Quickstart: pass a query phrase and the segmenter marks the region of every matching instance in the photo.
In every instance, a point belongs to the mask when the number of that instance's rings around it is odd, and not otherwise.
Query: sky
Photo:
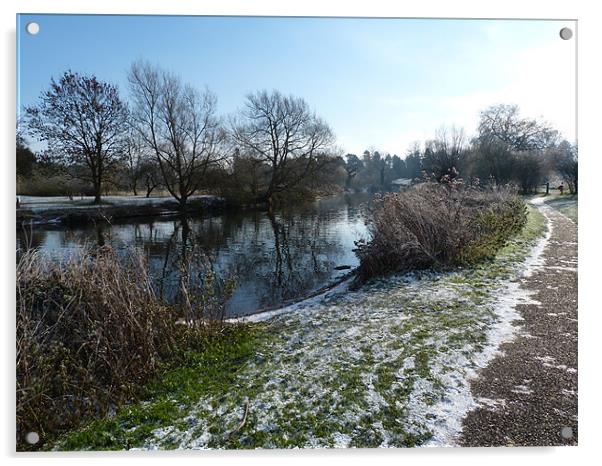
[[[127,72],[132,62],[143,59],[173,72],[200,89],[207,87],[217,95],[219,113],[225,117],[241,108],[248,93],[263,89],[279,91],[304,98],[317,114],[328,122],[337,137],[337,144],[346,153],[360,154],[367,149],[404,156],[414,141],[421,142],[433,137],[438,128],[445,126],[463,127],[468,135],[475,135],[480,111],[495,103],[518,104],[523,115],[547,120],[570,141],[576,141],[575,118],[575,37],[565,42],[558,35],[562,27],[576,28],[573,21],[319,18],[57,15],[25,14],[17,17],[17,110],[36,103],[41,93],[48,88],[51,77],[58,78],[69,69],[116,84],[123,98],[128,99]],[[25,32],[26,24],[36,21],[40,25],[39,33],[31,36]]]

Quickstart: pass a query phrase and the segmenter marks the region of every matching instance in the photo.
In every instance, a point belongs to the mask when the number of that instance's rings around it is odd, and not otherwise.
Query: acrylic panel
[[[16,250],[17,304],[17,450],[248,449],[577,445],[577,231],[578,173],[576,102],[577,20],[538,20],[21,14],[17,16]]]

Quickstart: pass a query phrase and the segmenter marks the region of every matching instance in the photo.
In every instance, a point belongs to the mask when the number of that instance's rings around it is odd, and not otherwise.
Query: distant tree
[[[558,132],[545,122],[530,118],[522,117],[516,105],[498,105],[492,106],[481,112],[478,137],[473,141],[472,160],[472,173],[481,178],[487,178],[499,183],[516,182],[524,193],[536,191],[537,185],[545,179],[553,164],[551,155],[557,149]]]
[[[406,161],[397,155],[393,155],[391,165],[392,163],[392,170],[395,178],[408,178]]]
[[[453,127],[449,128],[442,128],[438,130],[434,139],[427,142],[422,162],[423,166],[429,174],[433,174],[435,178],[439,181],[445,176],[455,177],[461,168],[466,153],[467,143],[464,130],[460,128]]]
[[[363,167],[363,163],[361,159],[357,155],[353,154],[347,154],[345,157],[345,163],[344,167],[347,175],[345,186],[347,190],[351,188],[351,184],[353,180],[358,174]]]
[[[16,144],[16,171],[18,176],[27,177],[31,176],[33,170],[36,164],[37,160],[35,155],[27,145],[22,137],[17,137]]]
[[[392,158],[390,154],[388,154],[384,157],[381,157],[380,165],[379,170],[380,188],[384,190],[388,182],[392,180],[391,176],[392,168]]]
[[[334,136],[329,126],[312,111],[304,99],[291,96],[285,96],[278,92],[260,91],[247,96],[245,108],[240,116],[232,120],[230,133],[233,141],[240,151],[261,162],[267,169],[267,185],[263,189],[260,198],[271,206],[275,194],[287,191],[297,186],[304,180],[319,172],[327,164],[331,162],[330,157],[322,157],[333,152]]]
[[[514,151],[523,151],[542,150],[546,148],[554,146],[558,137],[558,132],[545,122],[541,122],[534,119],[520,117],[518,105],[494,105],[481,112],[479,127],[479,137],[482,141],[489,139],[496,139],[507,144]]]
[[[339,192],[340,187],[345,185],[347,178],[347,173],[345,169],[345,163],[341,155],[335,155],[336,151],[318,154],[316,164],[324,168],[315,172],[313,176],[307,177],[301,181],[299,187],[304,190],[307,198],[312,197],[313,193],[319,192],[326,193],[334,193]]]
[[[201,93],[189,85],[185,84],[176,76],[144,62],[137,62],[131,66],[128,76],[132,100],[132,120],[145,145],[154,155],[161,173],[164,186],[179,203],[181,209],[185,210],[187,201],[201,186],[210,167],[223,161],[225,156],[221,146],[225,139],[225,134],[216,115],[217,97],[207,90]]]
[[[543,165],[542,153],[537,151],[528,151],[516,156],[514,163],[514,178],[518,184],[521,192],[524,194],[532,193],[536,192],[537,186],[541,183],[544,174]]]
[[[143,160],[140,166],[139,171],[139,175],[146,189],[145,197],[149,198],[153,190],[163,185],[162,184],[162,177],[160,169],[157,161],[152,158],[148,158]]]
[[[124,154],[125,176],[127,180],[128,188],[133,192],[134,196],[138,196],[138,187],[145,174],[143,170],[149,158],[144,142],[136,128],[130,127],[125,137],[124,144]]]
[[[566,182],[569,188],[569,192],[572,194],[578,194],[578,149],[577,145],[572,144],[567,141],[562,141],[559,145],[556,160],[556,168],[559,174]]]
[[[370,168],[374,175],[373,175],[378,187],[375,186],[374,188],[382,190],[384,187],[385,182],[386,166],[386,158],[382,156],[379,151],[374,151],[372,155],[372,159],[370,164]]]
[[[362,155],[362,162],[363,166],[359,173],[358,180],[358,184],[363,187],[368,189],[373,192],[382,191],[385,187],[385,180],[387,173],[387,158],[381,154],[378,150],[365,150]]]
[[[94,76],[87,76],[68,71],[63,74],[58,82],[52,79],[49,91],[41,93],[39,105],[26,108],[26,120],[31,134],[48,144],[48,154],[56,160],[68,165],[73,165],[83,178],[91,182],[94,190],[94,203],[100,203],[103,183],[107,180],[111,165],[121,156],[124,131],[126,127],[127,115],[127,108],[120,99],[116,86],[100,81]],[[85,167],[82,172],[77,167]]]
[[[226,178],[226,184],[222,183],[222,187],[230,191],[225,195],[235,202],[244,203],[253,202],[257,202],[268,182],[268,169],[264,164],[262,160],[234,148],[230,163],[229,172]]]
[[[483,180],[490,180],[502,184],[510,182],[515,178],[516,162],[517,157],[508,144],[497,139],[493,138],[476,138],[473,142],[471,154],[471,174]]]
[[[415,142],[412,146],[408,151],[405,158],[406,170],[406,177],[410,179],[416,179],[421,178],[423,169],[422,164],[423,157],[419,143]]]

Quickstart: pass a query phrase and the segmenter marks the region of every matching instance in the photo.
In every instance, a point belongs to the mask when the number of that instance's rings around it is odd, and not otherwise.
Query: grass
[[[58,442],[57,447],[62,450],[119,450],[128,449],[138,445],[156,429],[179,419],[202,397],[210,395],[218,396],[231,390],[235,383],[237,374],[256,351],[263,332],[263,326],[234,325],[226,328],[221,336],[210,341],[204,351],[191,351],[186,354],[186,360],[182,367],[164,372],[158,376],[144,388],[141,401],[119,408],[114,416],[92,422],[84,428],[70,433]]]

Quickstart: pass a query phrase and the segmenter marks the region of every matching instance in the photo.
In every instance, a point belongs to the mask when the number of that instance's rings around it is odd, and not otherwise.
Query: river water
[[[72,254],[86,244],[90,246],[109,245],[121,252],[133,247],[142,249],[148,257],[150,271],[161,294],[167,299],[172,299],[178,286],[180,255],[191,245],[203,252],[216,276],[221,279],[233,279],[235,283],[234,291],[226,303],[226,317],[246,315],[304,296],[333,282],[348,273],[349,269],[336,270],[342,266],[355,267],[359,263],[354,253],[354,241],[368,237],[362,211],[372,196],[367,194],[353,194],[343,196],[323,198],[307,205],[294,206],[277,212],[272,216],[260,211],[230,212],[212,216],[190,217],[186,220],[178,217],[145,219],[137,218],[111,224],[103,223],[78,227],[36,226],[32,232],[17,231],[17,248],[35,247],[45,253],[60,259]]]

